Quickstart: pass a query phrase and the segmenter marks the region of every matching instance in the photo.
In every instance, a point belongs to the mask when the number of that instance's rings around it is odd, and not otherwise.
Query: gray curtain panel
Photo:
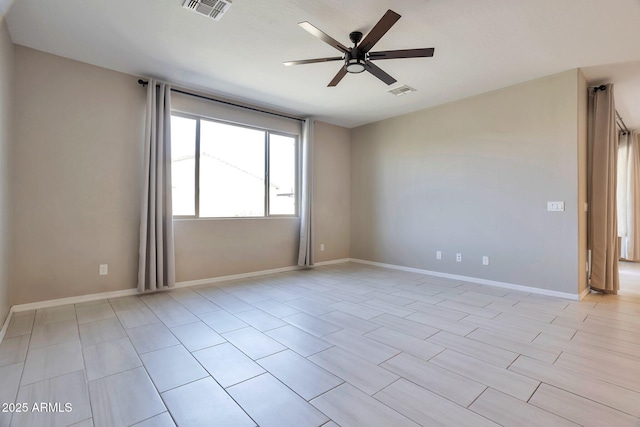
[[[173,233],[172,209],[171,160],[171,103],[170,99],[171,89],[170,85],[150,79],[147,88],[147,103],[144,146],[144,168],[141,211],[138,287],[139,292],[152,291],[175,286],[174,238]]]
[[[640,261],[640,151],[638,135],[635,131],[627,133],[619,133],[617,188],[618,228],[618,234],[621,239],[620,258],[632,261]]]
[[[589,165],[588,169],[589,179],[589,247],[591,251],[591,268],[590,285],[593,290],[609,293],[617,293],[619,286],[618,264],[619,252],[617,220],[617,178],[618,134],[615,121],[615,107],[613,89],[613,84],[608,84],[605,90],[589,91]]]
[[[303,125],[301,159],[301,192],[300,215],[300,239],[298,261],[298,266],[313,266],[314,262],[312,236],[312,209],[313,187],[313,136],[314,128],[312,119],[306,118]]]

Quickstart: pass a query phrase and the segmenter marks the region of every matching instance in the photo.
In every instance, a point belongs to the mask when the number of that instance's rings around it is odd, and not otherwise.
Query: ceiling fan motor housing
[[[349,34],[350,40],[354,43],[354,47],[349,49],[351,50],[345,54],[345,68],[347,72],[352,73],[360,73],[365,71],[366,57],[366,53],[360,50],[357,45],[361,41],[363,34],[358,31],[354,31]]]

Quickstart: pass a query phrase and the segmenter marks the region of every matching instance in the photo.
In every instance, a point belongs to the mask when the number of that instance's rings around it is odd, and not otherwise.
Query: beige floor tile
[[[251,327],[240,329],[223,334],[222,336],[240,350],[254,360],[282,351],[286,349],[283,345],[261,332]]]
[[[44,425],[52,427],[64,427],[81,421],[91,417],[91,410],[86,380],[84,371],[78,371],[20,387],[16,401],[23,403],[27,403],[30,410],[25,413],[15,413],[11,424],[17,426],[28,425]],[[51,408],[46,408],[41,412],[33,410],[35,404],[41,408],[40,404],[50,404],[59,406]]]
[[[139,296],[126,296],[124,297],[114,298],[108,300],[112,307],[115,312],[138,309],[147,307]]]
[[[59,306],[54,307],[39,309],[36,312],[35,317],[35,321],[34,326],[44,325],[45,324],[69,320],[76,320],[76,315],[75,308],[73,304],[69,305]]]
[[[348,330],[344,329],[334,333],[326,335],[322,339],[368,361],[377,365],[401,352],[397,349],[380,342],[358,334]]]
[[[85,347],[83,348],[84,358],[87,375],[89,381],[142,366],[142,363],[130,341],[127,337],[120,339]]]
[[[257,361],[262,367],[306,400],[312,399],[323,393],[343,383],[344,381],[301,356],[290,350],[287,350],[264,358]]]
[[[430,342],[438,345],[475,358],[498,366],[506,369],[519,355],[513,352],[501,349],[491,345],[487,344],[454,334],[442,331],[430,337],[425,341]]]
[[[116,312],[117,316],[124,327],[128,329],[151,324],[161,322],[159,318],[148,308],[145,306],[139,308],[128,310],[123,310]]]
[[[226,342],[225,339],[202,322],[196,322],[171,328],[171,332],[177,337],[188,350],[192,352],[216,345]]]
[[[287,325],[288,324],[278,318],[258,309],[237,313],[236,317],[260,331],[263,332]]]
[[[449,300],[444,301],[439,303],[436,306],[443,307],[463,313],[491,319],[498,315],[502,311],[495,310],[488,308],[484,308],[466,304],[461,303]]]
[[[221,308],[207,299],[198,295],[194,298],[185,299],[180,301],[181,304],[192,313],[196,315],[207,313],[209,312],[221,310]]]
[[[162,396],[171,414],[179,427],[221,426],[248,427],[256,425],[228,394],[211,378],[205,378],[186,385],[164,392]]]
[[[161,323],[154,323],[156,324],[147,325],[135,328],[127,329],[126,333],[129,337],[138,354],[142,354],[148,352],[170,347],[179,344],[179,342],[167,327]]]
[[[522,356],[511,365],[510,370],[535,379],[564,390],[609,406],[636,417],[640,417],[640,393],[635,392],[594,378],[590,376],[578,375],[574,371],[541,362]]]
[[[426,360],[428,360],[446,349],[442,346],[396,331],[386,327],[382,327],[364,335],[366,337],[380,342],[411,355]]]
[[[424,339],[440,331],[439,329],[417,322],[403,318],[386,314],[382,315],[371,319],[371,322],[383,325],[393,330],[397,331],[416,337],[420,339]]]
[[[417,313],[407,316],[406,319],[415,321],[421,323],[423,323],[434,328],[449,332],[463,336],[468,334],[473,331],[476,327],[457,321],[442,318],[435,315],[431,315],[421,312],[417,312]]]
[[[446,350],[429,361],[437,365],[507,394],[520,399],[526,402],[531,396],[541,382],[497,366],[457,352],[452,350]]]
[[[144,420],[166,411],[165,407],[144,368],[141,367],[89,382],[89,391],[94,423],[96,427],[128,426]]]
[[[220,334],[231,331],[247,327],[249,325],[239,319],[232,314],[222,310],[197,315],[201,320],[215,331]]]
[[[550,363],[554,362],[560,354],[560,350],[554,350],[545,348],[536,344],[515,339],[503,334],[487,330],[480,328],[467,335],[467,338],[479,341],[497,348],[528,356],[535,359]]]
[[[444,301],[436,305],[425,303],[425,302],[418,301],[404,307],[433,316],[437,316],[443,319],[451,320],[456,321],[465,317],[469,314],[466,313],[446,308],[441,305],[448,301]]]
[[[299,310],[298,310],[279,301],[273,300],[265,300],[257,302],[253,305],[264,311],[270,314],[279,318],[292,315],[299,313]]]
[[[374,395],[373,397],[412,420],[424,426],[439,426],[498,427],[497,424],[467,409],[404,379],[400,379]]]
[[[336,347],[334,347],[309,357],[308,359],[328,371],[341,378],[368,394],[372,395],[399,378],[398,376],[380,367],[350,353]]]
[[[169,328],[200,321],[200,319],[181,305],[176,306],[166,307],[153,309],[154,312],[159,319]]]
[[[316,301],[309,299],[305,297],[301,297],[296,299],[285,302],[287,303],[285,304],[295,309],[313,316],[316,316],[327,313],[334,310],[333,308],[326,304],[320,303]]]
[[[470,315],[460,321],[460,322],[503,334],[516,339],[526,342],[531,342],[538,336],[539,332],[534,332],[530,330],[517,327],[506,322],[500,321],[493,319],[488,319],[478,316]]]
[[[402,307],[389,302],[375,299],[372,299],[359,303],[363,306],[370,308],[376,309],[388,314],[395,315],[400,317],[404,317],[414,313],[416,310],[408,306]]]
[[[266,372],[260,366],[232,345],[228,343],[218,345],[192,353],[200,363],[222,387],[228,387]]]
[[[302,356],[306,357],[324,350],[333,346],[334,345],[324,340],[295,327],[296,326],[288,325],[265,332],[270,337]]]
[[[181,344],[176,346],[170,347],[146,353],[140,356],[148,373],[159,392],[163,392],[168,390],[209,376],[207,372]]]
[[[223,293],[213,296],[210,295],[205,297],[229,313],[233,314],[254,309],[255,307],[236,297],[230,294]]]
[[[466,407],[478,397],[486,388],[486,386],[453,372],[433,364],[403,353],[382,364],[381,367],[456,403],[464,407]]]
[[[636,363],[628,363],[624,364],[616,363],[610,360],[606,363],[578,355],[573,354],[569,352],[563,352],[554,363],[556,366],[576,371],[578,373],[602,380],[640,393],[640,365]]]
[[[29,348],[36,348],[73,341],[79,341],[80,337],[79,336],[78,325],[75,319],[71,320],[45,324],[33,327]]]
[[[538,389],[529,402],[531,404],[581,425],[588,427],[614,426],[619,427],[638,427],[640,424],[640,419],[616,410],[601,404],[543,383]]]
[[[95,321],[107,319],[115,317],[115,313],[108,301],[104,300],[101,302],[97,302],[96,304],[88,305],[76,305],[76,310],[77,320],[79,324],[81,324]]]
[[[260,427],[280,427],[285,426],[308,427],[315,427],[320,426],[329,420],[325,415],[269,374],[266,373],[228,388],[227,391],[234,399]],[[270,404],[264,404],[266,400]]]
[[[522,401],[513,397],[489,388],[468,408],[473,411],[504,426],[521,426],[544,427],[554,426],[555,427],[576,427],[578,425],[558,416]]]
[[[84,369],[84,364],[81,346],[77,340],[72,342],[64,343],[30,350],[27,355],[21,385],[25,385]]]
[[[324,320],[318,317],[312,316],[306,313],[299,313],[291,316],[284,317],[283,320],[309,333],[319,337],[338,331],[342,328]]]
[[[24,362],[13,364],[0,367],[0,388],[0,404],[5,403],[15,403],[20,383],[22,372],[23,374]],[[4,412],[0,411],[0,426],[4,427],[10,425],[12,414],[11,412]]]
[[[165,412],[133,425],[132,427],[175,427],[176,425],[173,420],[171,416],[168,412]]]
[[[30,339],[29,335],[22,335],[12,338],[4,338],[0,344],[0,367],[17,363],[25,360]]]
[[[346,301],[343,301],[331,304],[332,309],[342,311],[351,315],[367,320],[385,313],[383,311],[378,309],[367,307],[363,305],[350,302]]]
[[[122,338],[126,337],[126,333],[117,317],[93,322],[86,323],[79,325],[80,338],[83,346],[87,346]]]
[[[4,339],[12,338],[14,337],[31,334],[33,327],[34,323],[35,313],[31,315],[17,316],[13,313],[10,321],[6,333],[5,331]]]
[[[353,316],[344,312],[336,310],[325,314],[318,317],[342,328],[350,330],[359,334],[364,334],[380,327],[379,324]]]
[[[342,427],[387,427],[391,426],[398,427],[416,427],[419,425],[397,412],[349,384],[344,384],[335,388],[310,402]]]

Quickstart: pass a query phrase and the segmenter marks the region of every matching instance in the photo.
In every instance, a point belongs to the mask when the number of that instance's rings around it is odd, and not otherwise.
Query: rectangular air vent
[[[404,85],[390,90],[388,92],[396,96],[399,96],[404,95],[408,93],[414,92],[417,90],[406,85]]]
[[[227,12],[232,2],[231,0],[186,0],[183,7],[205,16],[209,17],[217,21],[221,18],[223,14]]]

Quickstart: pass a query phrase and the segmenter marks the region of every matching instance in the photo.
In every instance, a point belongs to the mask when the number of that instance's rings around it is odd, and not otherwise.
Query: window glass
[[[294,137],[270,134],[269,149],[269,215],[296,215],[296,140]]]
[[[177,116],[173,116],[171,122],[171,147],[172,169],[172,203],[174,216],[191,216],[195,215],[195,176],[196,154],[196,120]]]
[[[204,120],[201,119],[200,143],[200,217],[252,217],[265,215],[265,131],[252,129]]]

